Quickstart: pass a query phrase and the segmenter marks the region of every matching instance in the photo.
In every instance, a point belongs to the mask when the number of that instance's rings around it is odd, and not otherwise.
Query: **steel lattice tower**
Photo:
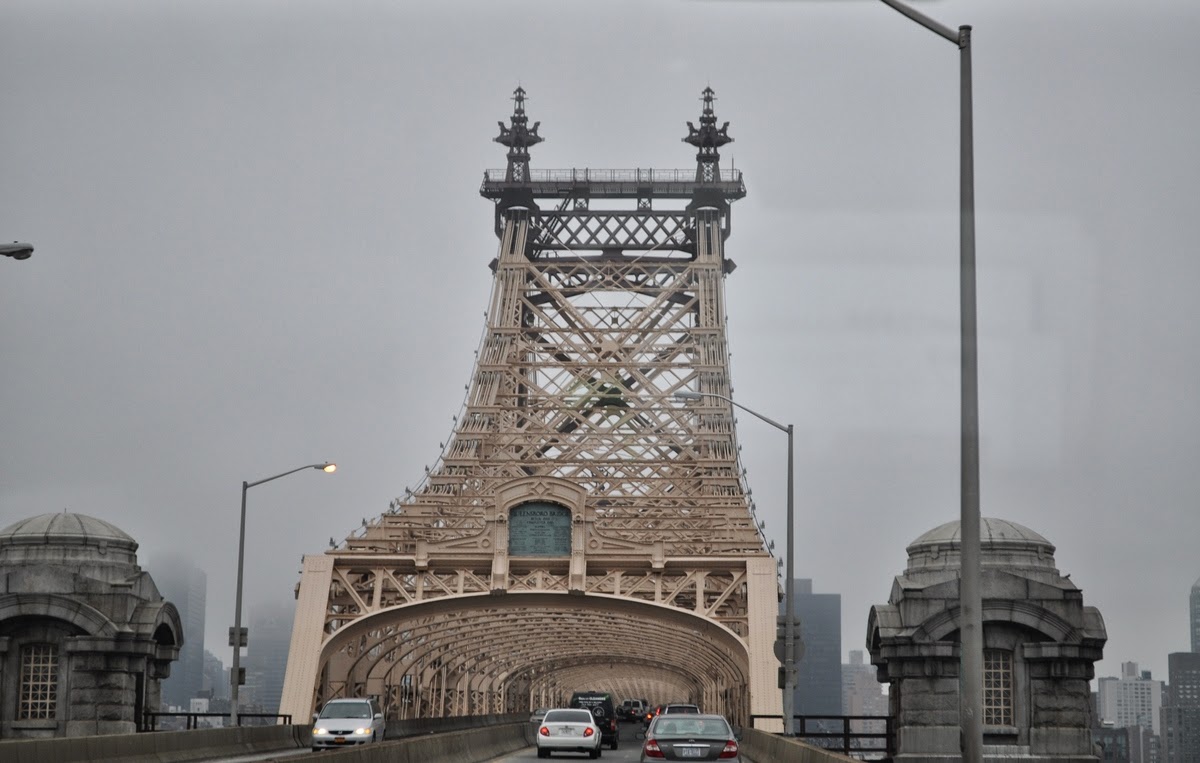
[[[742,477],[732,409],[717,397],[684,404],[672,396],[680,390],[731,395],[723,280],[735,267],[724,255],[732,202],[746,194],[741,173],[720,167],[719,148],[730,141],[727,123],[717,128],[713,91],[705,88],[699,128],[689,122],[685,142],[697,147],[696,170],[530,170],[530,148],[543,140],[525,114],[525,91],[516,89],[514,113],[495,140],[508,148],[506,169],[486,171],[480,193],[494,202],[499,251],[492,263],[494,290],[466,404],[435,466],[383,514],[335,549],[305,558],[281,712],[307,718],[315,703],[335,695],[379,695],[392,718],[511,712],[564,701],[575,688],[605,688],[623,697],[688,698],[743,723],[752,714],[780,713],[773,652],[778,596],[776,563],[765,545]]]

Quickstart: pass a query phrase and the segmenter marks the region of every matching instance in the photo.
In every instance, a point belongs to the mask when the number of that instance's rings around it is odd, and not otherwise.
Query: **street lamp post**
[[[246,643],[241,626],[246,508],[246,495],[249,488],[307,469],[318,469],[330,474],[336,470],[336,464],[328,462],[294,468],[286,472],[253,482],[243,481],[242,488],[236,592],[234,625],[230,634],[230,643],[233,648],[231,672],[230,676],[231,688],[230,717],[231,726],[236,727],[240,725],[239,714],[240,662],[240,650]]]
[[[785,736],[794,736],[794,694],[796,682],[795,647],[794,555],[793,551],[794,535],[794,428],[792,424],[783,425],[723,395],[710,392],[695,392],[679,391],[674,394],[675,398],[682,400],[701,400],[707,396],[723,400],[787,434],[788,444],[786,524],[785,630],[784,641],[783,723]]]
[[[960,333],[961,391],[960,614],[960,683],[962,698],[960,703],[961,743],[964,763],[981,763],[983,738],[982,699],[983,650],[981,572],[978,401],[976,315],[975,217],[974,200],[972,78],[971,55],[971,26],[964,25],[952,30],[897,0],[881,1],[919,24],[957,45],[960,51]]]

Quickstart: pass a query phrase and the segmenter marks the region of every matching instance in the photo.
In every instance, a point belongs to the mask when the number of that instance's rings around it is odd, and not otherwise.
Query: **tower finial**
[[[698,148],[697,159],[697,182],[716,182],[720,180],[719,165],[719,147],[734,141],[727,133],[729,122],[725,122],[721,127],[717,128],[714,108],[715,94],[711,87],[706,86],[701,95],[703,106],[699,128],[695,127],[691,121],[687,122],[689,134],[681,140]]]
[[[520,85],[513,91],[514,111],[510,119],[511,127],[499,121],[500,135],[493,140],[508,147],[506,175],[506,183],[526,183],[529,178],[529,148],[544,140],[538,133],[540,122],[535,122],[531,128],[528,127],[528,119],[525,112],[525,98],[526,92]]]

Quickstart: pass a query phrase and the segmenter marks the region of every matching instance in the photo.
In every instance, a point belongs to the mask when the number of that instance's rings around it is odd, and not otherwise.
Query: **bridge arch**
[[[338,695],[374,695],[383,697],[390,717],[521,712],[531,705],[564,703],[574,690],[605,689],[621,696],[652,696],[661,701],[692,701],[740,720],[748,714],[749,654],[745,641],[723,624],[670,606],[612,596],[545,592],[465,596],[389,607],[357,620],[329,636],[321,648],[318,663],[320,701]]]

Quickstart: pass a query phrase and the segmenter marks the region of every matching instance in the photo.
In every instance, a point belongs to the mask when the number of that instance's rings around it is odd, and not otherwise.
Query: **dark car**
[[[727,763],[737,763],[744,760],[740,755],[737,735],[724,717],[719,715],[688,713],[658,714],[646,732],[640,759],[641,763],[651,760],[672,760],[723,761]]]
[[[649,726],[656,716],[660,714],[664,706],[662,705],[656,705],[658,706],[651,707],[646,710],[642,718],[644,727],[648,728]]]
[[[606,744],[613,750],[618,749],[619,733],[618,720],[612,694],[607,692],[597,691],[581,691],[573,694],[569,703],[569,708],[581,708],[589,710],[601,732],[602,738],[602,745]]]

